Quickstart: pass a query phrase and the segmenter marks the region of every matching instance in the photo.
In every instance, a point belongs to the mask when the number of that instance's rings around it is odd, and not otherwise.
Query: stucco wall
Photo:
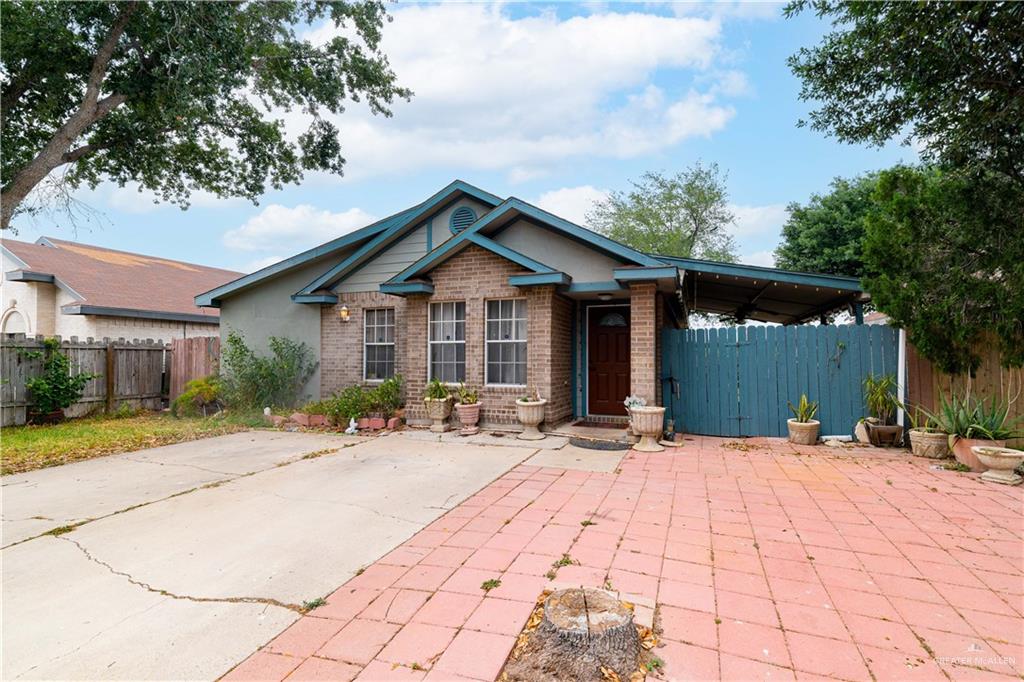
[[[612,280],[613,268],[622,266],[619,262],[568,238],[556,235],[548,230],[523,221],[517,221],[497,235],[495,241],[557,270],[564,272],[572,277],[574,283],[606,281]]]
[[[294,303],[290,297],[345,256],[340,255],[328,262],[320,261],[312,263],[223,300],[220,307],[221,321],[220,334],[223,343],[232,329],[242,332],[248,345],[258,353],[268,353],[268,339],[275,336],[305,343],[311,350],[318,365],[303,393],[311,399],[320,396],[321,375],[320,306]]]

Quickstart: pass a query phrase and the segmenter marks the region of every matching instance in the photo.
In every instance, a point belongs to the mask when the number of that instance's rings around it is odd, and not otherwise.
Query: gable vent
[[[464,230],[476,221],[476,214],[470,207],[462,206],[455,210],[451,215],[449,227],[452,233],[457,234]]]

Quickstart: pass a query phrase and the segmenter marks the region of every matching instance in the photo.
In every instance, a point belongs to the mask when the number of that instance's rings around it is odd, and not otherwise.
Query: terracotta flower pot
[[[442,433],[448,429],[447,420],[451,413],[452,403],[450,398],[438,399],[424,398],[424,402],[427,415],[433,422],[430,428],[432,432]]]
[[[634,449],[645,452],[658,452],[665,449],[658,442],[664,430],[664,421],[665,407],[647,406],[638,406],[630,409],[631,425],[634,432],[640,436],[640,442],[634,445]]]
[[[817,444],[820,427],[820,421],[816,420],[811,420],[807,422],[801,422],[793,418],[787,419],[788,438],[789,442],[802,445],[813,445]]]
[[[986,468],[981,462],[979,458],[972,452],[972,448],[976,446],[991,447],[1004,447],[1006,442],[1001,440],[971,439],[955,437],[951,437],[953,454],[958,462],[970,468],[971,472],[983,472]]]
[[[518,419],[523,426],[523,430],[517,437],[523,440],[539,440],[545,438],[544,434],[539,431],[538,426],[544,421],[544,409],[547,402],[546,398],[535,401],[526,401],[516,400],[516,406]]]
[[[464,435],[472,435],[479,432],[478,422],[479,422],[481,403],[477,402],[472,404],[457,404],[456,408],[462,428],[460,432]]]
[[[1024,461],[1024,452],[1003,447],[973,446],[971,451],[988,470],[981,474],[981,479],[991,482],[1012,485],[1019,485],[1024,479],[1014,472]]]
[[[909,436],[912,454],[916,456],[937,459],[943,459],[951,456],[948,434],[932,429],[918,429],[909,430]]]

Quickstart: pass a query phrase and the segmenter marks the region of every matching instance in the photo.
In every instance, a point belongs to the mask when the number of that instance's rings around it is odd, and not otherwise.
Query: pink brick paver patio
[[[615,474],[518,466],[433,523],[330,595],[326,605],[309,613],[229,673],[227,680],[365,679],[494,680],[540,592],[553,584],[544,576],[564,553],[577,563],[559,568],[555,583],[602,586],[656,600],[663,633],[655,653],[666,664],[660,676],[667,679],[789,679],[902,680],[1019,679],[1024,671],[1024,489],[982,483],[976,476],[932,469],[934,462],[878,450],[794,447],[781,440],[747,439],[748,450],[729,448],[727,439],[693,437],[681,450],[651,454],[629,452]],[[480,584],[492,578],[502,583],[485,594]]]

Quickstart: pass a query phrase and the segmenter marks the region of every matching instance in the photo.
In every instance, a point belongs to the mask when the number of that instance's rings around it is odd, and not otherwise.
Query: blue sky
[[[258,205],[199,194],[190,210],[154,204],[149,194],[105,184],[76,196],[92,210],[73,227],[62,214],[15,222],[19,239],[32,240],[43,234],[248,272],[416,203],[458,176],[502,196],[515,195],[580,223],[591,202],[648,170],[677,171],[699,160],[718,163],[728,174],[728,189],[738,219],[734,231],[742,261],[770,265],[787,204],[827,189],[829,180],[916,159],[912,149],[893,145],[880,150],[846,145],[796,124],[810,107],[798,101],[799,84],[784,62],[798,47],[815,44],[828,27],[809,14],[786,21],[776,3],[510,4],[400,4],[390,7],[395,20],[385,28],[385,48],[401,83],[417,92],[411,102],[395,104],[393,119],[374,117],[357,103],[337,119],[348,164],[345,178],[310,173],[302,184],[265,194]],[[296,135],[304,127],[300,114],[277,112]],[[333,26],[312,26],[307,33],[313,41],[333,35]]]

